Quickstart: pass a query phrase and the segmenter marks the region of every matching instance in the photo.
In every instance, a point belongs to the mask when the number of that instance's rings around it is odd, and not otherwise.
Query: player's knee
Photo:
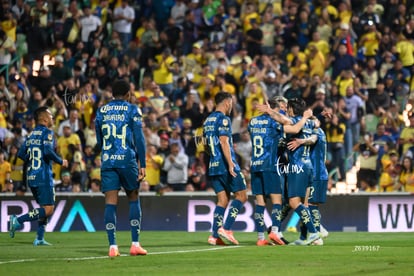
[[[53,206],[49,206],[44,208],[45,210],[45,216],[48,217],[52,216],[52,215],[54,211],[54,207]]]
[[[239,192],[235,194],[235,198],[241,202],[244,203],[247,201],[247,193],[245,192]]]
[[[225,208],[226,208],[229,202],[230,201],[226,198],[218,198],[217,205],[222,207]]]
[[[301,198],[290,198],[289,200],[289,204],[292,209],[294,210],[301,204],[300,199]]]

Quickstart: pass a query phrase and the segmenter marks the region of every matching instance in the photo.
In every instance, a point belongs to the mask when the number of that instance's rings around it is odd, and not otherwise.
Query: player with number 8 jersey
[[[258,240],[256,244],[260,246],[269,244],[264,238],[265,223],[264,220],[264,213],[266,206],[266,198],[269,197],[272,203],[272,209],[271,213],[272,225],[269,235],[269,239],[276,244],[283,245],[287,243],[284,239],[280,229],[281,225],[282,211],[281,211],[284,177],[280,172],[283,171],[282,165],[279,161],[281,154],[278,149],[283,140],[284,134],[295,134],[299,132],[305,124],[312,113],[308,111],[305,116],[294,125],[291,125],[291,120],[280,114],[278,98],[274,96],[268,103],[270,108],[269,112],[278,115],[276,119],[272,119],[271,114],[263,114],[251,119],[248,125],[248,130],[250,134],[252,144],[251,177],[252,194],[256,196],[256,206],[254,216],[255,224],[258,235]]]

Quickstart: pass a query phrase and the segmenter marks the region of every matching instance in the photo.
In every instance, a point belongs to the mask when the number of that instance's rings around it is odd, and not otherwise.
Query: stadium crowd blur
[[[256,107],[271,97],[280,96],[281,106],[294,97],[303,98],[316,115],[325,109],[334,115],[322,121],[328,143],[328,167],[334,182],[346,180],[346,172],[358,165],[358,191],[414,191],[413,155],[414,151],[414,117],[412,107],[414,99],[414,0],[313,0],[246,0],[160,0],[114,1],[1,0],[0,15],[0,138],[2,150],[0,154],[0,187],[3,192],[25,192],[23,162],[15,156],[25,137],[34,127],[33,112],[38,106],[47,105],[54,114],[58,154],[72,162],[69,171],[61,171],[59,166],[54,167],[56,190],[65,192],[100,191],[100,157],[96,148],[94,117],[96,109],[111,99],[111,83],[118,78],[128,79],[134,92],[130,100],[140,106],[144,120],[144,132],[147,143],[147,177],[140,187],[144,191],[200,191],[211,190],[206,180],[206,156],[202,148],[200,129],[204,118],[214,110],[214,97],[219,90],[234,94],[234,109],[231,115],[234,145],[248,183],[251,143],[246,128],[248,120],[258,114]]]

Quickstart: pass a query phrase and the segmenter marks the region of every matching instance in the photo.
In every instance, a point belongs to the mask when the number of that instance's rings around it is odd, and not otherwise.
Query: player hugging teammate
[[[326,154],[326,138],[323,130],[319,128],[319,122],[315,117],[311,117],[306,110],[306,103],[301,99],[295,98],[288,101],[287,110],[288,117],[284,117],[278,109],[271,106],[261,106],[260,110],[268,114],[274,119],[285,126],[286,124],[295,126],[306,117],[306,121],[298,132],[289,132],[285,130],[283,142],[278,144],[280,150],[280,145],[284,145],[284,153],[279,151],[279,157],[276,163],[279,175],[283,175],[285,182],[282,188],[284,199],[281,216],[281,221],[287,216],[289,209],[293,209],[295,213],[299,216],[301,223],[301,234],[300,238],[291,244],[300,245],[307,245],[311,244],[322,245],[323,243],[321,236],[326,236],[327,232],[321,235],[320,215],[318,206],[326,201],[327,184],[328,176],[325,164]],[[275,242],[272,238],[274,230],[273,225],[268,238]],[[285,163],[279,161],[286,157]]]

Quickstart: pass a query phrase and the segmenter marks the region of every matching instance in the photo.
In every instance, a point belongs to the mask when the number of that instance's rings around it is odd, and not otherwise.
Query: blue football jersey
[[[248,125],[248,130],[250,134],[252,145],[251,172],[266,171],[276,171],[276,168],[279,156],[278,151],[278,147],[280,140],[283,136],[283,125],[282,125],[274,120],[267,114],[262,115],[258,116],[251,119]]]
[[[311,146],[309,145],[304,145],[299,147],[293,151],[288,150],[289,163],[297,165],[302,165],[312,167],[310,158],[310,154]],[[288,135],[288,141],[295,138],[302,139],[310,137],[312,134],[316,134],[315,126],[315,122],[312,120],[307,120],[305,124],[299,133],[292,135]],[[291,118],[294,125],[301,120],[303,116],[298,116]]]
[[[232,135],[231,122],[229,117],[220,112],[215,111],[208,116],[205,121],[203,127],[203,135],[205,140],[205,144],[209,153],[210,160],[209,161],[209,175],[222,175],[230,172],[228,170],[228,165],[222,150],[220,142],[220,136],[227,136],[229,139],[231,156],[232,160],[235,165],[235,171],[240,171],[240,168],[236,161],[233,145]]]
[[[317,128],[317,136],[318,138],[316,142],[313,146],[311,150],[311,160],[313,167],[314,180],[328,180],[328,172],[325,164],[326,160],[327,146],[326,136],[324,132],[321,128]]]
[[[46,185],[49,186],[53,186],[52,161],[62,165],[63,160],[55,153],[54,149],[56,145],[53,131],[42,125],[39,125],[31,132],[19,150],[18,155],[27,165],[27,182],[30,187],[37,187]]]
[[[146,167],[145,158],[145,153],[146,149],[144,136],[142,130],[142,116],[140,111],[137,106],[133,105],[126,101],[122,100],[114,100],[99,108],[97,111],[95,122],[97,146],[102,149],[101,156],[102,165],[101,169],[138,167],[137,158],[139,159],[141,169]]]

